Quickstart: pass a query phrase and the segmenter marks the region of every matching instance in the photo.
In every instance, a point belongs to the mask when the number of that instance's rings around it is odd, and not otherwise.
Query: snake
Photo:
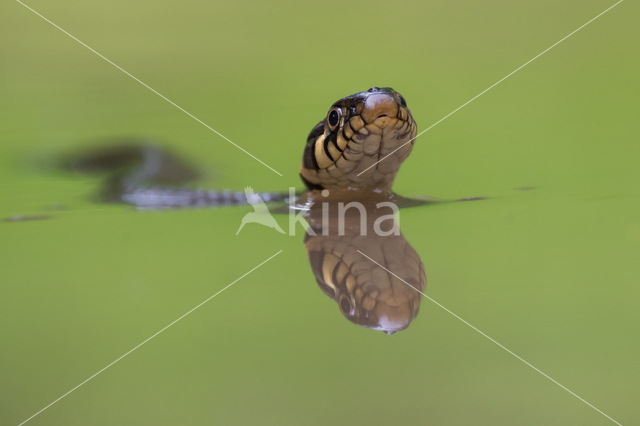
[[[345,97],[335,102],[321,121],[313,127],[306,140],[299,174],[308,192],[327,190],[340,192],[349,191],[352,197],[358,192],[384,192],[391,195],[391,188],[398,170],[413,148],[417,127],[404,97],[390,87],[373,87],[368,90]],[[200,174],[194,167],[167,149],[136,139],[111,141],[103,141],[95,147],[63,157],[61,163],[64,168],[83,173],[107,173],[107,177],[97,197],[100,201],[126,203],[142,209],[214,207],[247,203],[245,193],[238,191],[224,191],[187,188],[180,186],[198,178]],[[267,202],[284,200],[290,194],[282,192],[261,192],[260,196]]]
[[[313,200],[322,200],[334,211],[337,203],[356,200],[366,206],[367,220],[363,223],[353,214],[345,214],[344,229],[339,229],[336,214],[329,215],[329,225],[323,224],[320,203],[306,211],[305,218],[310,225],[305,236],[305,245],[312,271],[320,289],[336,302],[342,315],[354,324],[391,334],[407,328],[419,312],[420,294],[427,286],[424,266],[418,254],[399,231],[386,235],[377,235],[373,230],[375,221],[383,217],[383,210],[375,208],[378,202],[392,201],[401,206],[419,205],[396,195],[391,189],[398,170],[413,148],[417,127],[403,95],[388,87],[372,87],[367,90],[340,99],[332,104],[325,117],[314,126],[306,139],[299,174],[307,190],[296,198],[299,205],[311,205]],[[71,157],[64,163],[75,171],[108,173],[98,197],[102,201],[128,203],[140,209],[153,209],[226,206],[247,203],[244,192],[199,190],[177,186],[195,179],[199,175],[195,168],[168,151],[149,144],[127,142],[98,148]],[[266,203],[287,200],[288,192],[262,192],[260,196]],[[394,217],[387,212],[387,222]]]

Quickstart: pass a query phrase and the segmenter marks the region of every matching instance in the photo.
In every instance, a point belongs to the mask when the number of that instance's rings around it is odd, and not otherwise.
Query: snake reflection
[[[320,195],[305,215],[309,228],[304,241],[312,271],[318,285],[323,292],[337,303],[339,310],[345,318],[357,325],[391,334],[407,328],[419,312],[421,295],[416,289],[423,291],[426,285],[424,266],[418,254],[401,233],[395,212],[383,202],[388,199],[374,194],[358,200],[363,209],[352,207],[343,210],[348,203],[329,198],[325,199]],[[380,264],[383,268],[363,256],[360,251]]]

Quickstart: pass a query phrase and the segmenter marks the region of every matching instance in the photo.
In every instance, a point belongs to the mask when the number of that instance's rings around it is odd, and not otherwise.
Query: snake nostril
[[[376,119],[383,118],[383,117],[387,117],[389,116],[385,113],[378,115]]]

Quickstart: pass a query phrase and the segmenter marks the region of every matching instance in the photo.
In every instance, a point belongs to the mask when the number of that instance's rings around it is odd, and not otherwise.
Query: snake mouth
[[[377,93],[368,96],[364,102],[362,110],[360,114],[366,123],[372,123],[380,119],[385,118],[393,117],[397,116],[399,110],[399,106],[396,102],[395,98],[390,93]]]

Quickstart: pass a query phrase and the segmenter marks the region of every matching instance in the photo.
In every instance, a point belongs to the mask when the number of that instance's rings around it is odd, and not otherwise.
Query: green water
[[[278,251],[282,253],[30,421],[29,425],[248,424],[610,425],[614,423],[428,300],[423,300],[420,314],[408,329],[390,336],[350,324],[315,284],[304,249],[301,228],[294,238],[253,224],[234,237],[241,218],[251,207],[148,213],[90,202],[99,180],[56,172],[48,166],[51,156],[119,136],[146,137],[163,143],[208,172],[199,184],[214,189],[278,190],[301,185],[297,173],[306,135],[336,99],[373,86],[392,86],[404,95],[422,131],[613,4],[607,1],[463,2],[215,2],[96,2],[31,0],[27,4],[283,174],[278,176],[19,4],[5,1],[0,7],[0,216],[51,215],[46,221],[0,222],[0,425],[17,425]],[[637,422],[640,387],[640,261],[640,178],[638,136],[639,6],[627,0],[420,137],[393,186],[402,195],[489,196],[490,200],[407,209],[400,214],[403,233],[425,263],[428,295],[625,426]]]

